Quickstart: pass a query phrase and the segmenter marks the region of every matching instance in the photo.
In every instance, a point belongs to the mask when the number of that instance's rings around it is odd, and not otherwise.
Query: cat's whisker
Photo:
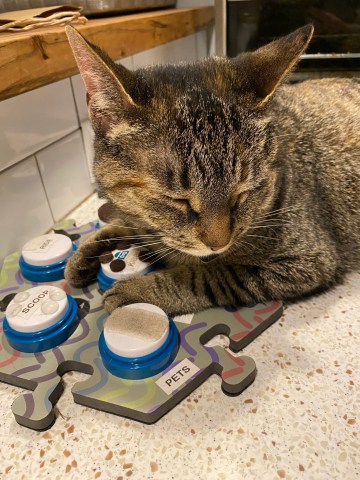
[[[180,256],[184,255],[184,252],[178,251],[175,256],[175,257],[172,258],[172,260],[173,260]]]
[[[290,222],[284,222],[282,223],[266,223],[262,225],[256,224],[256,223],[251,226],[250,228],[260,228],[277,227],[287,225],[291,225],[294,223]]]
[[[289,210],[288,211],[278,212],[276,212],[272,214],[270,214],[265,217],[261,217],[260,216],[259,221],[281,221],[285,220],[287,221],[289,220],[287,216],[289,214],[295,213],[295,211]]]
[[[157,242],[145,243],[139,243],[132,245],[132,248],[144,248],[154,245],[164,244],[163,243],[162,241],[155,241]]]
[[[143,238],[147,240],[149,240],[154,236],[152,235],[145,235],[143,236],[130,236],[116,237],[112,237],[104,239],[94,240],[90,242],[88,242],[88,244],[105,242],[109,242],[127,240],[141,240],[141,238]],[[158,238],[154,238],[154,240],[159,240]]]
[[[292,206],[284,207],[282,208],[273,210],[259,217],[261,218],[265,218],[273,215],[277,213],[278,214],[279,214],[290,211],[295,211],[299,209],[300,207],[300,205],[294,205]]]
[[[252,248],[256,248],[258,250],[260,249],[255,245],[245,241],[246,240],[239,240],[241,241],[234,242],[234,245],[242,247],[245,245],[247,245],[251,247]]]
[[[160,241],[158,242],[148,243],[139,245],[135,245],[131,248],[143,248],[158,244],[162,244],[162,242]],[[85,257],[88,259],[93,258],[100,258],[100,257],[104,252],[98,255],[93,256],[89,256]]]
[[[162,253],[166,252],[166,251],[170,248],[165,246],[165,247],[159,249],[152,252],[147,255],[146,256],[146,261],[155,257]]]
[[[171,252],[170,250],[167,254],[166,252],[162,257],[160,257],[158,261],[162,260],[163,259],[169,255],[172,255],[177,252],[175,251],[177,250],[171,249]]]
[[[254,225],[250,227],[249,226],[249,230],[259,229],[263,228],[264,229],[268,229],[274,231],[274,227],[282,227],[286,226],[293,225],[293,223],[280,223],[278,224],[272,224],[258,225]]]
[[[280,227],[284,225],[268,225],[266,226],[253,226],[248,229],[250,230],[254,230],[262,228],[265,228],[272,231],[272,232],[276,233],[276,230],[272,227]]]
[[[259,216],[256,221],[258,222],[263,221],[269,221],[288,220],[286,216],[285,215],[294,211],[296,211],[292,209],[286,209],[288,210],[270,212],[266,214]]]
[[[246,237],[252,237],[261,238],[273,240],[275,239],[273,237],[258,235],[251,234],[247,234]]]
[[[275,135],[271,138],[276,139],[283,138],[297,135],[293,133],[291,133],[289,134],[280,135],[276,136]]]
[[[263,219],[270,220],[279,217],[279,219],[284,217],[283,216],[283,215],[295,212],[295,209],[283,209],[285,210],[271,212],[267,214],[260,217],[259,216],[259,220],[265,220]]]
[[[292,226],[296,223],[295,221],[287,220],[283,220],[275,218],[276,219],[272,219],[272,221],[266,220],[261,220],[263,221],[257,223],[253,223],[252,227],[253,226],[256,227],[261,226],[265,227],[276,226]]]
[[[293,212],[289,210],[290,211],[278,212],[265,216],[259,217],[253,224],[257,223],[276,222],[290,222],[294,221],[290,218],[288,218],[288,214],[292,214]]]
[[[164,258],[170,254],[175,252],[177,251],[170,247],[167,247],[168,252],[164,252],[164,254],[157,258],[151,263],[147,266],[149,267],[156,263],[161,261]]]
[[[143,231],[145,227],[133,227],[125,225],[118,224],[114,223],[106,223],[106,226],[113,226],[128,229],[140,230],[143,229]],[[157,235],[162,235],[160,234],[154,234]]]

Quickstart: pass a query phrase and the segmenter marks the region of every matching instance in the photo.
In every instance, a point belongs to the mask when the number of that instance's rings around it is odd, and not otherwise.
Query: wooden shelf
[[[64,27],[50,27],[27,32],[0,33],[0,101],[78,73],[78,71],[65,34]],[[200,8],[161,10],[160,11],[89,20],[85,25],[75,26],[88,40],[102,48],[115,60],[132,55],[141,51],[169,42],[210,27],[214,20],[214,7],[204,7]]]

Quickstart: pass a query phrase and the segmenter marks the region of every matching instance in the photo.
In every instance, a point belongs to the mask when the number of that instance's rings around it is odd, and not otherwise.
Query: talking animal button
[[[68,236],[53,233],[55,234],[50,234],[42,235],[31,240],[24,245],[19,262],[20,269],[24,277],[29,280],[35,282],[48,282],[62,279],[64,276],[64,271],[67,259],[71,256],[76,247]]]
[[[100,255],[100,260],[101,268],[98,273],[97,277],[101,290],[104,291],[111,287],[114,282],[130,278],[134,276],[146,274],[150,271],[151,253],[147,251],[141,250],[139,251],[139,247],[132,246],[131,240],[127,241],[125,240],[118,243],[115,250],[106,252]]]
[[[29,289],[18,293],[9,304],[5,312],[5,317],[3,325],[3,331],[9,343],[14,349],[24,352],[37,352],[50,349],[64,342],[75,330],[79,322],[77,302],[60,288],[53,286],[44,285],[35,287]]]
[[[172,319],[167,316],[165,312],[155,305],[143,303],[138,303],[115,309],[105,322],[103,331],[99,340],[99,350],[105,367],[115,376],[134,380],[150,377],[162,371],[173,362],[178,350],[179,338],[178,331]]]

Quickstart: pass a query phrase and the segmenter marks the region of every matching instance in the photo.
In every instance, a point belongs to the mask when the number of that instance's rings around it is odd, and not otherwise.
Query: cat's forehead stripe
[[[186,190],[190,188],[189,171],[188,165],[188,161],[189,160],[185,159],[180,173],[180,181],[182,188],[184,188]]]

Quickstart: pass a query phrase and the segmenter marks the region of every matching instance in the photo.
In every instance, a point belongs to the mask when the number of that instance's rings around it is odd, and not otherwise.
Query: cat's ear
[[[276,89],[297,62],[309,43],[312,37],[314,29],[312,25],[307,25],[256,50],[246,55],[246,72],[248,76],[249,86],[255,93],[259,105],[264,105],[272,95]],[[238,60],[234,59],[235,63]]]
[[[106,61],[106,55],[99,50],[94,48],[84,39],[80,33],[71,26],[66,26],[66,33],[81,75],[85,85],[87,93],[87,100],[90,119],[95,130],[101,130],[104,134],[108,132],[112,125],[117,124],[126,117],[126,113],[137,106],[118,77],[112,70]],[[133,73],[121,66],[117,66],[117,71],[123,74],[124,79],[128,82]],[[112,62],[109,58],[107,61]]]

